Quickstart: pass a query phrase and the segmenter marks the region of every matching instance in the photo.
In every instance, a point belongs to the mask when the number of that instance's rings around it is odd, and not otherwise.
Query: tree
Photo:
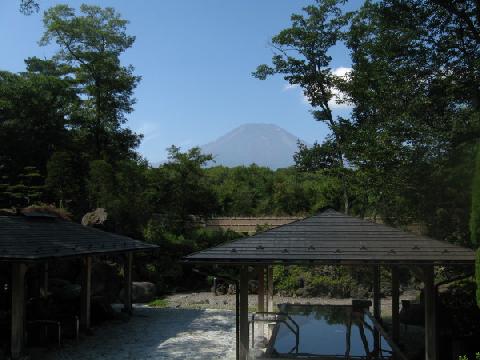
[[[215,211],[217,207],[217,203],[215,195],[211,188],[203,168],[205,164],[214,158],[210,155],[206,155],[202,154],[199,148],[193,148],[183,153],[179,147],[172,146],[168,149],[168,162],[155,169],[151,169],[149,176],[149,192],[147,196],[150,200],[154,211],[163,214],[166,218],[167,226],[175,233],[183,233],[192,221],[191,215],[206,217],[211,216]]]
[[[140,78],[134,75],[132,66],[121,66],[120,55],[133,45],[135,38],[126,33],[127,20],[122,19],[113,8],[101,8],[97,6],[81,5],[80,9],[81,15],[76,15],[75,10],[65,5],[56,5],[45,12],[44,19],[45,32],[40,42],[44,46],[53,41],[59,46],[59,50],[53,59],[70,71],[83,101],[78,110],[80,116],[75,117],[72,124],[78,131],[79,137],[91,151],[92,156],[97,159],[104,158],[111,161],[135,157],[133,150],[139,143],[141,136],[122,126],[126,121],[126,115],[132,111],[134,103],[133,92]]]
[[[87,185],[90,203],[90,208],[99,208],[101,207],[109,209],[115,198],[117,191],[115,184],[115,171],[113,166],[108,162],[104,160],[95,160],[90,162],[90,167]]]
[[[151,199],[149,193],[148,173],[149,169],[145,161],[126,160],[120,161],[113,165],[104,160],[95,160],[90,163],[90,169],[87,184],[87,191],[90,204],[90,208],[105,208],[109,215],[109,229],[129,236],[138,237],[142,236],[142,227],[146,225],[150,217],[153,210]]]
[[[41,199],[44,189],[43,178],[35,167],[31,166],[26,166],[20,173],[9,179],[6,175],[3,179],[3,184],[0,184],[0,190],[2,190],[2,195],[0,199],[3,201],[3,206],[16,207],[24,207],[35,204]]]
[[[335,75],[331,68],[332,57],[328,54],[330,49],[344,38],[344,32],[351,16],[350,12],[345,14],[340,7],[346,2],[342,0],[317,0],[315,5],[311,5],[303,8],[305,15],[293,14],[291,18],[292,25],[272,38],[272,47],[275,53],[272,59],[272,66],[266,65],[259,65],[253,75],[262,80],[275,74],[282,74],[287,82],[294,86],[300,86],[312,107],[315,120],[325,122],[328,126],[332,134],[333,154],[339,167],[338,173],[342,184],[343,193],[344,211],[348,214],[349,207],[348,180],[344,172],[346,159],[344,150],[345,136],[342,125],[346,120],[339,117],[335,118],[332,112],[331,101],[339,102],[344,101],[335,95],[343,88],[346,79],[342,76]]]
[[[351,26],[345,37],[352,54],[353,70],[344,89],[353,105],[351,136],[346,151],[350,164],[363,172],[377,193],[375,207],[385,219],[392,219],[394,223],[419,221],[429,226],[430,235],[468,245],[469,180],[472,174],[473,147],[480,134],[478,99],[479,46],[459,19],[433,1],[411,0],[405,1],[385,0],[378,2],[367,2],[352,18]]]
[[[39,2],[38,2],[34,0],[20,0],[20,12],[24,14],[25,15],[30,15],[34,12],[38,12],[40,8],[39,6]]]
[[[28,59],[27,64],[27,72],[19,74],[15,74],[8,72],[0,72],[0,161],[2,173],[2,177],[7,178],[10,184],[15,184],[21,181],[18,175],[23,173],[25,168],[33,166],[42,178],[46,173],[46,165],[48,160],[55,151],[66,146],[71,138],[67,129],[69,115],[77,100],[75,92],[71,90],[69,80],[53,73],[59,70],[53,62],[47,65],[51,69],[47,72],[33,66],[35,59]]]
[[[79,173],[78,165],[72,155],[63,151],[53,153],[47,164],[47,175],[45,181],[46,190],[49,191],[53,198],[60,208],[64,208],[65,205],[73,200],[77,200],[82,191],[81,187],[82,187],[81,177]]]

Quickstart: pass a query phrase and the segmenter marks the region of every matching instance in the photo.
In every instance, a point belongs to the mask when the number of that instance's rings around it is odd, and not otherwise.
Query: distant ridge
[[[275,169],[288,167],[294,164],[293,156],[297,149],[297,141],[302,140],[278,126],[273,124],[251,123],[242,125],[222,136],[216,140],[200,147],[203,153],[213,155],[215,162],[211,166],[220,165],[231,167],[245,165],[255,164]]]

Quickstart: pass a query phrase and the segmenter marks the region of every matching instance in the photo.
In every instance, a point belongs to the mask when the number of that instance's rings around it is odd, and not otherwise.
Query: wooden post
[[[48,262],[45,262],[43,266],[43,291],[45,296],[49,295],[48,294],[49,282],[49,266]]]
[[[374,316],[376,320],[380,322],[381,320],[381,310],[380,289],[380,266],[376,264],[373,268],[373,306]]]
[[[92,256],[88,256],[83,259],[83,263],[81,285],[81,293],[80,316],[80,324],[83,329],[88,331],[90,329],[91,319],[91,283],[92,261]]]
[[[131,314],[132,312],[132,270],[133,258],[133,254],[134,253],[130,252],[125,255],[124,274],[125,287],[124,296],[124,312]]]
[[[265,267],[263,266],[259,266],[257,270],[258,274],[258,302],[257,311],[260,312],[264,312],[265,310]]]
[[[373,307],[374,317],[377,322],[381,323],[381,311],[380,288],[380,265],[374,265],[373,270]],[[379,332],[375,327],[374,334],[374,353],[377,354],[380,349],[380,336]]]
[[[267,306],[268,312],[275,312],[274,308],[273,299],[274,288],[273,283],[273,266],[271,265],[267,267],[267,279],[268,283],[267,296]]]
[[[11,292],[12,296],[11,315],[11,355],[12,359],[19,359],[23,354],[25,342],[25,276],[27,269],[26,264],[20,263],[12,263]]]
[[[424,292],[425,314],[425,360],[437,360],[436,315],[436,294],[434,280],[434,265],[428,265],[423,268],[424,280]]]
[[[400,291],[399,286],[399,271],[398,266],[394,265],[391,270],[392,292],[392,330],[391,334],[393,342],[397,344],[399,343],[400,326],[399,311],[399,295]]]
[[[257,270],[258,274],[258,289],[257,310],[259,312],[264,312],[265,310],[265,267],[263,266],[259,266]],[[258,325],[259,332],[259,336],[263,337],[264,335],[264,323],[261,321]]]
[[[249,330],[248,307],[248,266],[242,266],[240,272],[240,360],[247,360],[249,351]]]

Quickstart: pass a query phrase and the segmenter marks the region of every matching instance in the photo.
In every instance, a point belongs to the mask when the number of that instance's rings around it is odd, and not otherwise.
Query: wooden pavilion
[[[12,359],[21,358],[24,352],[25,340],[25,325],[26,321],[25,306],[26,291],[25,274],[30,266],[38,264],[44,264],[44,287],[48,289],[48,262],[53,259],[72,258],[81,258],[83,263],[81,285],[80,324],[83,329],[90,329],[91,289],[92,258],[96,256],[117,254],[124,256],[125,292],[124,306],[127,313],[132,311],[132,269],[133,253],[141,251],[151,251],[157,247],[128,237],[106,232],[62,219],[50,213],[38,212],[31,212],[16,216],[0,216],[0,262],[9,263],[11,267],[11,343],[10,350]]]
[[[355,266],[372,266],[374,271],[373,298],[373,307],[374,317],[380,321],[380,265],[391,268],[392,278],[392,341],[398,342],[400,325],[399,316],[399,266],[408,266],[424,282],[425,324],[425,360],[437,360],[436,309],[436,295],[434,273],[434,266],[451,264],[474,265],[475,255],[472,250],[441,241],[407,232],[387,226],[340,213],[331,209],[327,209],[316,215],[248,237],[195,253],[185,258],[186,262],[202,264],[224,264],[240,266],[239,315],[239,358],[243,360],[248,359],[249,339],[248,296],[248,267],[252,266],[258,269],[259,288],[258,295],[258,312],[273,311],[273,287],[272,264],[295,264],[312,265],[333,264]],[[267,301],[265,301],[265,273],[267,281]]]

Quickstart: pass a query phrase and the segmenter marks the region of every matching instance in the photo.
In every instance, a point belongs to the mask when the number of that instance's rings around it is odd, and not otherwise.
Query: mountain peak
[[[243,165],[247,166],[254,163],[260,166],[264,166],[274,169],[287,167],[293,165],[293,156],[297,149],[297,143],[300,139],[275,124],[255,123],[246,123],[234,129],[216,140],[201,147],[203,153],[212,154],[215,160],[215,165],[221,165],[230,167]]]

